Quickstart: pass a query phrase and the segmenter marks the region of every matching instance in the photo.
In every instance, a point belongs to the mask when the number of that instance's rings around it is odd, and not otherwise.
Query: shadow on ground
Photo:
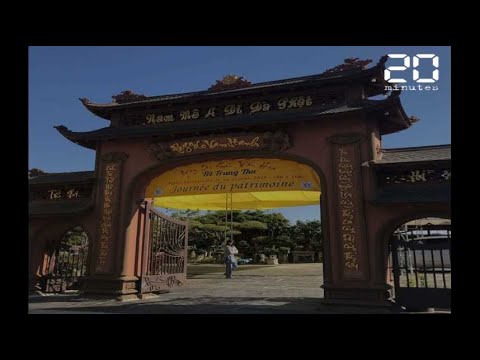
[[[335,306],[324,304],[323,299],[315,298],[275,298],[253,297],[214,297],[206,296],[193,298],[189,297],[170,299],[163,299],[159,296],[155,298],[139,302],[113,302],[109,301],[102,304],[96,304],[88,305],[88,301],[83,305],[76,304],[66,307],[47,307],[43,309],[50,313],[57,311],[65,313],[69,311],[94,313],[129,314],[361,314],[392,313],[392,310],[381,308]],[[73,301],[66,296],[46,300],[47,302],[56,301]],[[34,313],[41,313],[42,309],[35,309]]]
[[[87,298],[77,293],[75,294],[55,294],[49,295],[45,294],[39,295],[30,295],[28,302],[31,303],[39,303],[62,302],[71,302],[80,303],[88,301],[96,298]]]

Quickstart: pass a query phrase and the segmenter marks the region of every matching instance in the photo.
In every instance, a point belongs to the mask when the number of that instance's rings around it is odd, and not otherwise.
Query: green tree
[[[196,210],[192,210],[186,209],[188,210],[175,210],[170,213],[170,216],[177,219],[184,221],[188,220],[189,219],[197,217],[200,213],[200,211]]]
[[[28,170],[28,176],[29,178],[38,176],[47,174],[47,173],[40,169],[36,168],[31,168],[33,169]]]
[[[219,248],[224,241],[226,236],[231,237],[241,234],[241,232],[237,230],[231,230],[229,226],[225,226],[224,224],[204,223],[205,218],[201,217],[197,217],[197,218],[189,220],[189,235],[190,243],[198,249],[207,251],[207,256],[211,256],[214,251]]]
[[[273,239],[282,234],[287,234],[290,226],[290,223],[288,219],[284,217],[284,215],[280,213],[270,213],[265,215],[265,220],[264,220],[268,227],[269,231],[269,236]]]
[[[321,225],[320,221],[306,221],[304,222],[299,220],[291,229],[291,235],[296,244],[302,246],[306,250],[311,250],[320,251],[322,248],[322,238]]]
[[[87,246],[88,244],[88,240],[87,235],[83,228],[77,226],[65,232],[63,243],[69,246],[73,245],[78,246]]]
[[[205,250],[210,256],[215,249],[220,249],[226,236],[234,239],[237,246],[241,252],[249,256],[261,252],[277,253],[280,247],[294,249],[296,245],[302,246],[306,249],[321,250],[322,235],[320,221],[298,221],[293,225],[280,213],[269,213],[259,210],[226,212],[222,211],[209,211],[205,212],[186,210],[172,212],[171,216],[189,222],[189,243],[200,251]],[[226,214],[229,221],[225,222]],[[231,221],[233,216],[233,224]]]

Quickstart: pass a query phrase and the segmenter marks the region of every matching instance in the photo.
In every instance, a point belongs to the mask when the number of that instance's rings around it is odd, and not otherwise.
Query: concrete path
[[[233,279],[225,279],[223,265],[189,265],[187,284],[168,293],[158,295],[148,299],[124,301],[89,299],[79,294],[68,294],[45,296],[32,296],[29,300],[29,314],[50,314],[59,313],[78,314],[82,313],[109,314],[247,314],[263,313],[281,314],[367,313],[380,313],[391,312],[384,309],[374,309],[362,307],[348,308],[323,304],[323,290],[319,287],[322,283],[322,264],[287,264],[275,266],[261,265],[244,265],[234,272]]]

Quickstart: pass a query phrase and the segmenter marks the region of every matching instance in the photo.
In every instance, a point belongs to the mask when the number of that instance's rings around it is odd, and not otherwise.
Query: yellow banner
[[[320,191],[320,182],[317,173],[309,166],[288,160],[255,158],[253,159],[240,159],[220,161],[212,161],[179,167],[168,171],[151,181],[146,190],[146,197],[153,198],[176,196],[229,193],[263,192],[282,191]]]
[[[274,192],[270,191],[268,192],[249,192],[226,194],[187,195],[158,197],[154,198],[154,206],[159,207],[175,209],[206,210],[225,210],[228,202],[228,209],[235,210],[269,209],[290,207],[295,206],[319,205],[320,199],[320,191],[286,191]]]

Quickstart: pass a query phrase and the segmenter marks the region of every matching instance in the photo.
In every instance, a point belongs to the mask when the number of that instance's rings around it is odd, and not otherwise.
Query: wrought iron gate
[[[439,236],[415,238],[409,240],[393,237],[390,242],[390,261],[394,284],[394,298],[396,303],[408,309],[415,310],[430,308],[438,308],[449,309],[451,305],[451,273],[450,250],[451,240],[449,231],[448,236]]]
[[[160,213],[153,208],[149,202],[144,202],[141,207],[141,213],[144,217],[143,236],[143,248],[141,254],[141,263],[140,294],[156,292],[167,290],[176,286],[182,286],[186,280],[187,262],[188,223],[172,218]]]
[[[66,236],[51,251],[46,260],[46,273],[42,280],[42,291],[49,293],[60,293],[69,290],[79,290],[82,286],[87,267],[88,247],[88,241],[86,235],[82,235],[83,231],[77,230],[73,229],[80,234],[80,243],[77,236],[73,242],[71,236]]]

